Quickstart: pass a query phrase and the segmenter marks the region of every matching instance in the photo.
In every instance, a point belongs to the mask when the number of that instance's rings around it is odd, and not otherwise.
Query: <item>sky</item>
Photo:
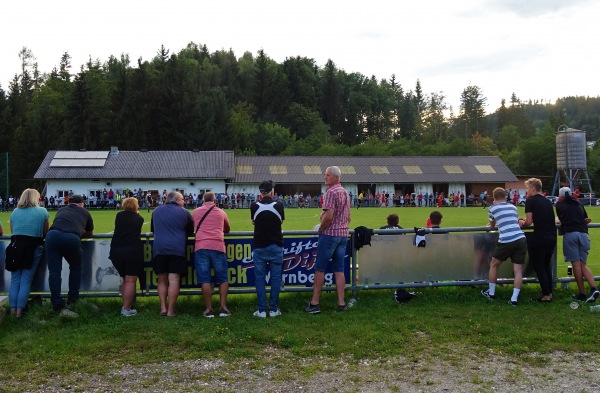
[[[553,103],[558,98],[569,96],[600,96],[600,53],[597,40],[600,35],[600,0],[229,0],[111,0],[97,1],[75,0],[2,0],[2,13],[0,17],[0,86],[7,92],[10,79],[20,72],[19,51],[24,47],[30,49],[37,60],[39,71],[47,73],[57,66],[63,53],[70,53],[73,75],[91,58],[105,62],[111,56],[129,55],[133,66],[139,58],[150,61],[163,44],[172,53],[177,53],[191,42],[208,47],[209,52],[232,49],[238,58],[248,51],[255,54],[262,48],[270,58],[280,63],[288,57],[302,56],[314,59],[321,68],[330,58],[339,69],[387,80],[393,74],[405,90],[414,90],[418,79],[425,94],[440,93],[458,114],[461,94],[467,86],[478,86],[487,100],[486,112],[494,112],[504,98],[508,103],[513,92],[521,100],[542,100]]]

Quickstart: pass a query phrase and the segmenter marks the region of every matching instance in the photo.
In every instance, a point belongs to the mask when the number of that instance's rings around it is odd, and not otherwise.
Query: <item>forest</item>
[[[39,70],[33,52],[25,47],[18,54],[21,66],[5,90],[0,85],[0,196],[6,193],[5,186],[16,193],[24,187],[41,186],[31,179],[48,150],[109,150],[111,145],[123,150],[233,150],[238,155],[335,155],[368,156],[488,155],[499,156],[516,175],[553,176],[556,171],[555,132],[562,125],[586,131],[588,143],[600,138],[600,97],[564,97],[552,102],[523,100],[508,91],[509,99],[498,103],[488,103],[481,87],[472,84],[462,90],[459,108],[449,107],[443,91],[426,93],[419,80],[401,83],[395,74],[380,80],[357,73],[347,72],[331,60],[321,67],[310,57],[289,57],[279,64],[260,49],[256,54],[245,52],[240,58],[230,50],[209,51],[207,47],[192,42],[175,54],[161,45],[153,59],[132,61],[127,54],[105,60],[91,59],[74,71],[68,51],[62,55],[58,67],[48,71]],[[600,185],[600,146],[591,143],[587,153],[588,168],[593,186]]]

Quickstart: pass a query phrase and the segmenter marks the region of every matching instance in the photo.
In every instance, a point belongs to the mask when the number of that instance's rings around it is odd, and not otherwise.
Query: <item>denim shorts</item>
[[[566,262],[581,261],[586,264],[588,256],[588,252],[591,248],[591,244],[590,239],[588,233],[578,232],[566,232],[563,236],[563,251],[564,257]]]
[[[318,238],[317,253],[315,268],[316,271],[326,272],[329,266],[333,266],[333,272],[344,272],[344,260],[348,237],[337,237],[320,234]]]
[[[214,270],[215,284],[228,283],[228,275],[227,258],[225,253],[216,250],[200,249],[195,252],[194,256],[197,279],[199,284],[210,283],[212,282],[211,277],[211,266]]]

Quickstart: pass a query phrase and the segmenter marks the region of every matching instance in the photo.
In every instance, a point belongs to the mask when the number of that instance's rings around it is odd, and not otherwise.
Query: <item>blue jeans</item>
[[[41,245],[35,248],[33,262],[29,269],[21,269],[12,272],[9,293],[9,305],[11,309],[18,308],[23,310],[26,306],[30,293],[32,281],[39,265],[43,253],[44,247]]]
[[[317,271],[326,272],[329,265],[333,267],[333,272],[344,272],[344,260],[348,239],[348,237],[338,237],[320,234],[318,238],[317,251],[317,255],[315,265],[315,270]]]
[[[255,284],[257,293],[258,307],[259,312],[266,312],[266,274],[269,270],[270,296],[269,304],[270,306],[270,311],[274,312],[278,310],[279,295],[281,288],[283,257],[283,248],[275,244],[272,244],[266,247],[253,249],[253,258],[255,274]]]
[[[46,257],[49,273],[49,287],[51,295],[51,301],[55,309],[64,307],[64,302],[61,297],[62,275],[62,264],[63,256],[69,265],[69,285],[68,298],[70,302],[78,301],[79,296],[79,292],[81,281],[81,267],[82,251],[80,237],[74,234],[52,230],[47,233],[46,240]]]

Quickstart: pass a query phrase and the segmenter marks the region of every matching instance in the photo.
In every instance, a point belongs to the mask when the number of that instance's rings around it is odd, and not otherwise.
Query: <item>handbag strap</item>
[[[196,233],[197,233],[202,223],[210,212],[217,206],[213,205],[203,216],[199,222],[196,228]]]

